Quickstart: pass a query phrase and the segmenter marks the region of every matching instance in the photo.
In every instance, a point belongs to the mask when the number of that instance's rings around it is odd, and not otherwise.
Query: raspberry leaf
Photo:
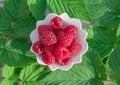
[[[120,43],[120,25],[119,23],[119,27],[118,27],[116,35],[118,43]]]
[[[59,14],[64,13],[62,12],[66,12],[68,13],[70,17],[75,17],[81,20],[90,21],[95,25],[103,27],[111,27],[109,28],[117,27],[120,21],[119,12],[120,12],[119,10],[120,10],[119,8],[119,0],[114,0],[116,1],[112,0],[74,0],[76,1],[71,0],[67,1],[69,0],[46,0],[52,12]],[[115,3],[114,5],[107,4],[109,3],[113,4],[112,2],[116,2]],[[115,8],[115,7],[118,9],[117,11]]]
[[[26,66],[26,65],[31,63],[35,61],[34,56],[30,51],[29,48],[30,50],[30,45],[27,41],[23,40],[14,39],[12,40],[8,40],[8,41],[2,38],[1,42],[0,45],[1,43],[0,48],[0,54],[1,52],[0,57],[0,61],[1,61],[6,64],[10,66],[18,66],[16,67]]]
[[[46,85],[41,81],[21,81],[19,85]]]
[[[4,34],[9,33],[11,32],[7,30],[9,30],[11,25],[10,22],[5,15],[4,11],[1,7],[0,10],[0,33],[4,33]]]
[[[88,11],[90,15],[90,16],[93,20],[98,18],[104,15],[105,12],[109,10],[109,9],[106,5],[105,1],[103,0],[97,0],[99,1],[93,0],[86,0],[85,2],[87,3],[85,3],[88,9]],[[94,2],[94,3],[93,4],[93,2]],[[94,9],[93,10],[93,8],[94,8]],[[93,17],[93,15],[94,15],[94,16]]]
[[[4,79],[0,85],[18,85],[16,81],[14,80],[8,79]]]
[[[30,84],[35,85],[45,85],[44,82],[43,82],[39,80],[46,76],[49,72],[50,71],[46,69],[42,67],[41,67],[37,64],[33,64],[31,65],[26,66],[28,67],[24,67],[21,71],[21,68],[16,68],[12,66],[12,67],[7,66],[9,65],[4,65],[3,69],[2,70],[2,74],[5,79],[3,80],[2,84],[0,84],[1,85],[17,85],[16,80],[18,77],[20,73],[20,77],[19,81],[20,79],[19,85],[32,85]],[[45,70],[47,71],[44,71]]]
[[[35,17],[36,20],[39,20],[44,19],[45,15],[46,5],[46,1],[44,0],[27,0],[27,2],[29,9],[34,17]]]
[[[2,69],[2,75],[4,78],[8,78],[8,79],[13,75],[14,71],[15,68],[13,67],[9,67],[8,65],[4,65],[4,67]]]
[[[22,18],[18,20],[14,23],[13,29],[10,35],[13,36],[17,38],[23,37],[28,38],[33,29],[35,29],[36,22],[34,18],[32,17],[25,17],[23,18]]]
[[[36,80],[36,82],[41,80],[42,79],[51,72],[46,68],[42,67],[38,64],[34,63],[35,64],[29,65],[28,66],[23,68],[21,71],[20,76],[19,76],[22,81],[31,81],[35,82]]]
[[[85,1],[83,0],[46,0],[48,5],[49,5],[50,8],[52,12],[59,14],[63,13],[64,12],[68,13],[70,17],[74,17],[78,18],[82,20],[85,20],[90,21],[90,17],[87,9],[86,8]]]
[[[4,2],[4,6],[5,12],[7,16],[11,21],[15,21],[20,18],[26,16],[28,16],[30,13],[28,9],[26,0],[5,0]]]
[[[86,6],[87,6],[90,17],[91,18],[93,23],[98,26],[104,27],[108,27],[112,28],[118,26],[118,25],[120,21],[119,13],[116,12],[118,11],[114,12],[114,9],[110,9],[113,8],[112,6],[108,4],[109,2],[110,4],[111,0],[106,1],[108,0],[97,0],[99,1],[95,0],[86,0]],[[117,1],[115,0],[115,1],[113,0],[115,2]]]
[[[63,71],[59,70],[52,72],[43,79],[44,82],[48,85],[92,85],[90,84],[95,85],[103,85],[102,81],[106,79],[106,72],[105,68],[101,62],[102,62],[101,59],[95,51],[91,50],[89,50],[83,57],[83,61],[81,65],[75,65],[68,71]]]
[[[107,85],[120,85],[116,82],[111,82]]]
[[[109,5],[109,6],[112,10],[117,11],[120,13],[120,0],[106,0],[107,5]]]
[[[120,45],[117,46],[117,48],[116,46],[108,59],[107,65],[108,69],[108,74],[111,80],[117,82],[119,85],[120,81],[120,72],[119,74],[120,70]]]
[[[90,16],[90,18],[94,24],[94,25],[103,27],[107,27],[112,28],[117,27],[120,21],[119,12],[120,11],[115,11],[114,7],[113,6],[108,3],[110,3],[114,5],[119,3],[118,0],[97,0],[99,1],[93,0],[86,0],[85,2],[87,3],[85,3],[88,10],[88,12]],[[115,4],[113,4],[114,1]]]
[[[116,43],[116,34],[115,29],[113,30],[105,28],[99,27],[91,27],[85,30],[88,32],[87,42],[88,40],[89,47],[93,48],[94,50],[98,52],[101,58],[104,58],[109,55],[109,54],[112,50],[114,47],[115,41]]]
[[[120,21],[119,13],[108,12],[107,11],[104,15],[99,18],[99,20],[94,20],[94,21],[97,26],[105,27],[114,28],[118,26]]]
[[[23,17],[19,19],[14,22],[12,22],[9,20],[8,19],[5,15],[4,10],[2,9],[0,9],[0,19],[1,17],[0,22],[0,33],[6,34],[17,38],[22,38],[20,37],[28,38],[29,36],[29,35],[33,29],[35,29],[36,22],[34,18],[29,16],[25,17]]]
[[[17,77],[18,77],[19,74],[21,70],[21,68],[16,68],[12,66],[13,67],[7,66],[9,65],[4,65],[4,67],[2,69],[2,76],[7,79],[11,79],[9,78],[13,79]]]

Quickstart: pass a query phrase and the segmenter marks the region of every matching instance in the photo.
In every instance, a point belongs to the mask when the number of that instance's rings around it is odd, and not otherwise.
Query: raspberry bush
[[[4,0],[4,7],[0,7],[0,64],[2,68],[2,74],[3,80],[0,85],[119,85],[120,83],[120,0]],[[83,29],[88,32],[87,41],[89,45],[89,49],[86,54],[84,54],[82,59],[82,63],[74,65],[69,71],[64,71],[58,70],[51,72],[48,67],[42,66],[36,63],[36,59],[35,54],[31,53],[30,50],[31,43],[29,39],[30,33],[34,30],[36,26],[36,22],[39,20],[43,20],[48,12],[52,12],[58,14],[65,12],[72,18],[76,18],[80,19],[83,23]],[[61,31],[62,25],[63,25],[63,21],[57,17],[52,20],[51,24],[53,29],[51,27],[44,25],[40,26],[38,30],[39,34],[43,37],[40,43],[36,43],[33,47],[34,51],[39,54],[43,54],[43,60],[48,64],[55,62],[55,57],[52,50],[56,49],[55,54],[60,59],[56,59],[58,63],[62,65],[66,65],[67,63],[71,62],[71,57],[68,57],[70,52],[75,53],[81,49],[81,45],[75,40],[73,40],[77,35],[76,27],[70,26],[66,27],[65,29]],[[54,45],[58,40],[62,45],[66,45],[64,47],[60,46]],[[45,45],[44,50],[41,44],[41,43]],[[70,32],[71,36],[67,36]],[[39,29],[43,27],[45,29]],[[54,37],[57,35],[59,37]],[[48,43],[48,39],[52,40],[50,40]],[[54,22],[58,21],[58,23]],[[47,39],[45,37],[48,36]],[[107,82],[108,84],[104,83]],[[47,13],[46,11],[47,8]],[[53,33],[54,30],[54,35]]]

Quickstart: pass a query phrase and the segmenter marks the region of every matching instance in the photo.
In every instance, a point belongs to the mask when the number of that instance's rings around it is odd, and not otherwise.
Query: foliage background
[[[2,81],[0,85],[104,85],[104,81],[108,81],[110,82],[105,85],[120,85],[120,0],[4,0],[4,7],[0,7],[0,60],[2,68],[2,76],[4,80]],[[71,18],[74,17],[79,19],[85,24],[87,23],[88,26],[84,26],[84,30],[88,31],[88,35],[87,40],[89,45],[89,49],[87,53],[83,56],[83,60],[82,64],[74,65],[71,70],[67,71],[67,72],[59,70],[52,72],[46,67],[41,66],[36,63],[35,55],[31,53],[29,49],[30,49],[31,43],[29,39],[29,35],[32,30],[35,29],[36,21],[44,19],[46,15],[46,8],[47,8],[52,12],[57,13],[55,14],[60,14],[64,12],[67,12]]]

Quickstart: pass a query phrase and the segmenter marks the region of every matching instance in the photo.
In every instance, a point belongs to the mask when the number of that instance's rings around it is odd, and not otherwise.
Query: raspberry
[[[58,46],[56,50],[55,51],[55,56],[56,60],[62,60],[69,56],[70,54],[67,48],[66,48],[62,46]]]
[[[43,52],[42,57],[43,62],[49,65],[54,63],[55,62],[55,58],[52,54],[48,53],[46,53],[48,54],[44,53]]]
[[[73,34],[74,39],[77,35],[77,27],[73,25],[70,25],[64,28],[66,29],[62,30],[66,33],[70,33]]]
[[[58,34],[63,30],[54,30],[55,35],[58,36]]]
[[[72,57],[68,57],[62,60],[58,60],[57,63],[61,65],[66,65],[70,63],[72,59],[70,58]]]
[[[51,21],[51,25],[54,30],[60,30],[61,29],[63,25],[63,20],[59,17],[58,16],[54,17]]]
[[[74,54],[80,51],[82,48],[81,44],[77,43],[79,42],[74,39],[70,46],[69,45],[68,49],[70,52],[70,53]]]
[[[61,44],[62,45],[65,47],[66,47],[70,46],[73,40],[73,35],[68,33],[64,33],[63,35],[61,32],[61,36],[60,34],[58,38],[59,38],[59,41]]]
[[[44,52],[54,54],[54,53],[56,49],[56,44],[52,44],[54,45],[46,46],[44,48]]]
[[[40,40],[36,42],[35,42],[32,47],[33,51],[38,54],[41,54],[43,51],[43,47]]]
[[[65,32],[64,34],[64,31],[60,31],[59,33],[58,31],[57,38],[59,41],[61,37],[64,36]]]
[[[44,31],[49,30],[47,31],[52,31],[52,30],[51,26],[47,25],[40,25],[38,28],[38,32],[40,36],[43,32]]]
[[[41,41],[44,45],[48,46],[56,43],[57,41],[57,39],[54,33],[50,31],[43,31],[42,35],[39,37],[41,37]]]

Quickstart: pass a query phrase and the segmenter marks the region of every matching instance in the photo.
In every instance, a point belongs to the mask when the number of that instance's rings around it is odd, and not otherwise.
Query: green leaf
[[[13,30],[10,35],[11,35],[18,38],[21,37],[23,37],[28,38],[33,29],[35,29],[36,23],[33,17],[27,17],[17,20],[17,23],[16,21],[14,28],[13,26]]]
[[[46,5],[46,0],[27,0],[27,2],[29,9],[34,17],[35,17],[36,20],[39,20],[44,19],[45,15]]]
[[[119,26],[117,29],[116,38],[117,36],[117,40],[120,44],[120,23]]]
[[[115,48],[114,49],[109,58],[107,64],[108,69],[109,73],[108,74],[111,80],[114,81],[118,82],[120,85],[120,72],[119,74],[120,70],[120,45],[119,45]]]
[[[94,20],[104,15],[105,12],[109,10],[109,9],[105,4],[104,0],[88,0],[84,1],[86,2],[86,7],[88,8],[88,12],[89,12],[91,18]],[[94,3],[93,4],[93,2],[94,2]]]
[[[5,11],[7,16],[10,20],[15,21],[20,18],[26,16],[28,16],[30,13],[28,9],[26,0],[6,0],[4,1],[4,5]]]
[[[31,81],[36,81],[36,82],[41,80],[42,79],[47,75],[49,74],[49,70],[45,69],[47,68],[42,67],[38,64],[33,64],[28,66],[24,68],[23,68],[20,74],[20,79],[23,81],[27,81],[31,82],[29,81],[33,82]]]
[[[114,44],[116,40],[116,34],[115,30],[108,29],[99,27],[91,27],[85,30],[88,32],[87,42],[88,41],[89,46],[99,53],[99,54],[101,58],[104,58],[109,55],[111,51],[114,47]]]
[[[6,64],[10,66],[20,66],[18,67],[24,66],[31,63],[35,61],[36,60],[32,57],[35,56],[30,52],[30,48],[31,44],[30,45],[27,41],[23,40],[19,40],[15,39],[17,40],[13,40],[5,41],[7,40],[2,41],[2,44],[0,46],[0,61],[1,61]]]
[[[13,67],[9,67],[8,65],[4,65],[4,67],[2,69],[2,75],[4,78],[8,78],[8,79],[13,75],[14,71],[15,68]]]
[[[56,1],[52,0],[46,0],[47,2],[47,3],[52,11],[53,12],[59,14],[64,13],[62,12],[67,12],[71,18],[72,17],[78,18],[82,20],[91,21],[96,25],[98,26],[105,27],[113,28],[117,27],[120,21],[119,12],[120,14],[120,12],[116,11],[113,10],[114,7],[118,8],[119,9],[120,9],[119,4],[120,1],[119,0],[115,0],[115,2],[116,3],[112,3],[114,2],[114,0],[108,0],[110,1],[102,0],[74,0],[76,1],[72,0],[54,0]],[[110,3],[115,4],[113,5],[108,5],[108,3]]]
[[[4,79],[0,85],[18,85],[15,81],[15,80]]]
[[[113,10],[120,12],[120,0],[106,0],[107,5]]]
[[[59,70],[52,72],[46,77],[42,80],[47,84],[45,85],[103,85],[102,79],[103,80],[107,79],[106,78],[106,73],[105,73],[106,71],[104,66],[103,65],[102,63],[101,65],[101,60],[99,56],[98,57],[97,53],[92,50],[90,50],[86,53],[87,54],[83,56],[82,64],[80,65],[75,65],[68,71],[63,71]]]
[[[118,26],[119,21],[120,23],[120,18],[118,13],[114,12],[116,13],[112,12],[109,11],[112,11],[107,4],[112,0],[109,0],[109,2],[106,2],[106,0],[86,0],[86,6],[88,9],[88,10],[90,17],[95,25],[104,27],[108,27],[112,28]],[[113,2],[112,4],[114,4]]]
[[[82,64],[86,66],[88,68],[90,68],[88,69],[92,71],[90,72],[93,72],[94,76],[95,77],[101,80],[105,80],[107,76],[106,74],[106,70],[104,66],[101,58],[96,51],[95,51],[89,47],[89,48],[86,54],[84,56],[83,54],[83,59]],[[82,67],[81,68],[82,70]]]
[[[0,35],[0,46],[2,46],[5,42],[5,36]]]
[[[107,85],[120,85],[116,82],[111,82]]]
[[[1,7],[0,10],[0,33],[4,33],[5,34],[10,32],[11,31],[7,31],[9,30],[11,26],[10,22],[5,15],[4,11]]]
[[[46,0],[47,2],[47,3],[52,11],[53,12],[59,14],[63,13],[64,12],[68,13],[70,17],[73,17],[78,18],[82,20],[90,21],[97,26],[106,27],[112,28],[117,27],[120,21],[119,13],[117,11],[113,11],[110,7],[114,8],[106,3],[108,3],[110,2],[105,1],[107,0],[54,0],[56,1],[52,0]],[[117,2],[119,1],[115,0],[116,1],[115,4],[119,4]]]
[[[22,81],[22,83],[21,81],[19,85],[45,85],[43,82],[39,81]]]
[[[95,24],[98,26],[106,27],[113,28],[117,27],[119,25],[120,19],[119,14],[117,13],[107,12],[97,20],[95,20]]]
[[[21,70],[21,68],[16,68],[12,66],[12,67],[7,66],[9,65],[4,65],[4,67],[2,69],[2,76],[7,79],[14,79],[18,77]]]
[[[86,7],[85,1],[83,0],[46,0],[47,2],[47,3],[52,11],[53,12],[59,14],[63,13],[64,12],[68,13],[70,17],[73,17],[78,18],[82,20],[85,20],[90,21],[90,17],[88,11]]]

